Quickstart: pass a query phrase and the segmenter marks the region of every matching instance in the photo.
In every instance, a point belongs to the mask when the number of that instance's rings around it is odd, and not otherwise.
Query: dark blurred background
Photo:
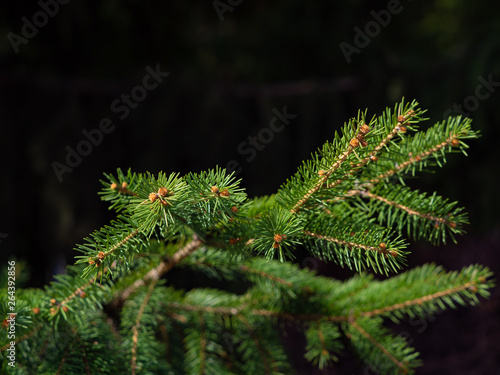
[[[390,1],[208,1],[191,4],[187,2],[44,0],[40,2],[6,1],[0,4],[0,146],[1,184],[0,247],[3,261],[10,254],[26,261],[26,286],[41,287],[73,260],[75,243],[114,217],[97,195],[103,173],[130,168],[138,172],[200,171],[218,165],[236,168],[250,196],[272,194],[310,154],[362,108],[374,115],[403,98],[418,100],[423,108],[428,108],[429,126],[462,108],[483,136],[470,144],[469,157],[451,155],[445,168],[411,182],[414,187],[437,192],[463,204],[471,215],[467,235],[457,243],[441,248],[417,242],[412,248],[410,267],[434,260],[448,269],[459,269],[471,263],[483,263],[500,275],[498,252],[500,248],[499,198],[500,2],[479,3],[462,0],[437,0],[432,2]],[[407,332],[425,362],[419,374],[500,374],[499,292],[495,288],[491,299],[478,306],[443,313],[423,329],[410,322],[398,330]],[[92,150],[85,149],[83,130],[98,129],[102,120],[111,119],[110,130]],[[336,367],[315,374],[374,373],[348,357]],[[282,131],[269,135],[271,119],[285,108],[291,119]],[[86,154],[70,168],[64,166],[69,149],[78,149]],[[300,352],[301,339],[289,334],[290,351]],[[252,154],[249,136],[266,140]],[[153,71],[169,72],[144,81],[150,90],[142,88],[144,78]],[[301,359],[295,364],[300,373],[312,373]],[[320,265],[320,272],[335,274],[326,265]]]

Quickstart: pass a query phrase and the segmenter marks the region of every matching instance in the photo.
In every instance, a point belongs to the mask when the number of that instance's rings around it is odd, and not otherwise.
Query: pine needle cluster
[[[366,110],[344,124],[340,132],[315,153],[273,195],[249,199],[235,176],[220,168],[186,175],[125,172],[104,175],[100,196],[117,214],[116,220],[91,234],[77,246],[76,263],[42,290],[26,289],[16,291],[16,366],[9,365],[7,335],[0,335],[1,373],[16,374],[289,374],[294,372],[283,343],[280,325],[290,320],[304,336],[303,356],[319,369],[334,365],[348,349],[358,354],[361,360],[383,374],[411,374],[420,364],[419,353],[403,338],[386,329],[384,322],[427,317],[443,309],[479,303],[493,285],[491,270],[477,264],[451,273],[432,263],[405,271],[409,240],[423,239],[435,244],[453,240],[464,231],[468,216],[458,204],[440,196],[415,190],[405,184],[405,179],[435,167],[443,167],[448,154],[467,151],[467,141],[478,137],[468,118],[451,117],[423,131],[418,130],[424,114],[416,102],[402,101],[379,116],[368,117]],[[343,282],[298,266],[293,259],[306,253],[324,262],[334,262],[353,271],[353,277]],[[171,275],[173,267],[184,275],[207,278],[211,286],[181,287]],[[9,316],[7,291],[3,289],[0,295],[0,316],[5,321],[0,329],[6,329]],[[390,276],[375,279],[375,274]]]

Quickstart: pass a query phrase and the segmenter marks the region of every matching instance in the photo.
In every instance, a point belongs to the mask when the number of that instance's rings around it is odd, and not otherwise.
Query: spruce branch
[[[106,180],[99,180],[103,186],[103,190],[98,193],[103,201],[111,202],[109,209],[114,209],[118,213],[125,209],[130,204],[132,197],[138,197],[138,195],[135,191],[140,183],[143,177],[141,174],[134,173],[129,169],[125,174],[121,169],[117,169],[116,176],[104,173]]]
[[[366,165],[368,162],[378,160],[377,154],[399,133],[406,133],[413,117],[417,115],[414,109],[408,109],[403,116],[401,113],[401,107],[397,108],[398,114],[396,123],[394,127],[379,143],[369,154],[355,164],[352,173],[356,172]],[[370,127],[365,124],[360,128],[360,133],[358,133],[357,138],[360,142],[354,142],[355,145],[361,142],[368,146],[368,142],[363,137],[370,131]],[[339,179],[332,183],[327,184],[326,188],[332,189],[342,183],[345,180]],[[363,132],[361,130],[364,126]],[[385,121],[382,118],[381,121]]]
[[[331,362],[339,360],[336,354],[339,354],[343,349],[343,345],[341,339],[341,334],[337,325],[331,324],[325,321],[317,321],[310,324],[306,332],[306,338],[307,342],[306,349],[304,356],[307,360],[311,362],[320,369],[322,369],[331,364]]]
[[[468,223],[467,215],[462,207],[457,207],[458,202],[452,202],[434,193],[429,196],[425,193],[421,193],[417,190],[413,190],[405,186],[393,186],[380,183],[368,191],[355,189],[348,192],[346,196],[368,199],[368,204],[361,204],[369,215],[376,217],[379,223],[396,229],[401,233],[406,229],[407,234],[413,239],[424,238],[434,243],[445,242],[449,236],[456,243],[454,235],[464,233],[463,225]]]
[[[343,248],[348,250],[351,254],[344,255],[339,251],[334,251],[336,255],[318,252],[316,254],[322,259],[330,259],[336,256],[339,264],[345,264],[350,268],[360,271],[366,268],[370,267],[379,272],[384,272],[388,268],[395,270],[399,268],[398,263],[393,260],[397,258],[401,259],[402,253],[394,248],[387,248],[386,242],[381,242],[376,246],[363,244],[345,240],[308,231],[304,231],[305,236],[319,241],[316,245],[318,251],[331,245],[336,249],[338,244]],[[356,250],[361,250],[361,252],[356,252]]]
[[[474,266],[469,266],[458,272],[446,272],[440,267],[430,264],[412,270],[386,280],[365,282],[363,278],[355,277],[345,284],[346,287],[362,282],[358,288],[350,290],[345,296],[339,295],[334,296],[338,306],[332,310],[328,309],[323,313],[305,314],[261,308],[252,308],[248,311],[253,315],[284,318],[290,320],[317,321],[322,319],[333,322],[339,322],[346,321],[352,318],[369,318],[379,316],[387,316],[394,318],[406,314],[412,317],[436,311],[439,306],[444,309],[446,304],[450,307],[454,307],[456,303],[463,304],[469,303],[473,305],[479,303],[478,296],[487,297],[490,289],[493,285],[491,271],[484,267]],[[226,306],[200,306],[175,302],[170,305],[176,308],[193,311],[201,311],[224,315],[238,315],[243,313],[253,305],[263,305],[255,301],[250,304],[244,302],[237,308]],[[312,296],[318,293],[329,294],[334,290],[338,289],[338,285],[327,279],[316,277],[306,274],[302,275],[296,269],[295,277],[303,278],[303,284],[310,279],[318,279],[317,283],[309,284],[307,289]],[[346,307],[345,311],[341,307],[345,301],[347,306],[351,306],[348,301],[354,301],[358,308],[354,309]],[[277,275],[265,275],[270,278],[274,281]],[[242,296],[242,302],[248,300],[248,296]],[[293,298],[299,298],[300,294],[295,293]],[[340,314],[331,314],[327,312],[335,311]],[[273,293],[273,289],[269,289],[266,293]],[[287,282],[286,278],[278,283]]]
[[[131,285],[126,288],[115,295],[110,305],[115,306],[120,306],[134,291],[148,283],[156,283],[160,278],[162,276],[169,271],[184,259],[190,255],[200,247],[204,243],[195,236],[192,240],[181,249],[176,252],[173,256],[162,262],[156,267],[152,269],[142,278],[137,280]]]
[[[471,121],[472,120],[460,116],[450,118],[445,121],[437,123],[424,132],[418,132],[412,137],[406,137],[401,143],[398,152],[381,155],[363,171],[363,187],[369,187],[375,185],[379,182],[395,175],[401,176],[410,173],[414,176],[417,170],[421,171],[423,168],[436,165],[441,166],[446,162],[446,154],[460,151],[466,155],[467,143],[466,145],[465,140],[477,138],[479,134],[470,129]]]
[[[131,358],[132,356],[131,365],[131,374],[134,375],[136,374],[137,366],[137,348],[139,332],[139,329],[144,312],[144,310],[150,299],[155,286],[158,280],[157,279],[150,283],[148,290],[144,299],[137,313],[137,317],[134,325],[132,328],[132,349]]]
[[[399,173],[404,173],[404,171],[410,169],[410,167],[418,163],[423,163],[428,158],[447,146],[451,145],[453,146],[457,146],[457,139],[455,135],[451,135],[450,137],[435,146],[428,149],[414,156],[411,152],[408,152],[408,160],[401,163],[396,163],[393,168],[376,177],[369,180],[369,183],[373,185],[377,184],[380,181]]]
[[[446,224],[452,228],[456,228],[456,223],[440,217],[434,216],[431,214],[417,211],[409,207],[403,205],[395,201],[392,201],[382,196],[377,195],[372,193],[368,191],[360,190],[353,190],[346,194],[352,196],[357,195],[368,198],[377,200],[387,205],[392,206],[400,210],[405,211],[409,215],[414,215],[434,222],[440,224]]]
[[[239,266],[242,271],[256,274],[262,277],[273,281],[274,282],[282,284],[286,287],[292,288],[293,284],[281,278],[253,268],[243,265],[244,266]]]
[[[381,328],[381,321],[376,322],[364,320],[359,321],[352,319],[347,324],[348,339],[349,337],[353,346],[360,356],[365,359],[368,363],[379,364],[384,360],[380,358],[380,354],[387,359],[382,367],[387,374],[407,374],[420,363],[416,359],[418,355],[413,348],[409,348],[405,340],[401,337],[390,337],[385,330]],[[368,342],[364,342],[365,338]]]
[[[91,257],[87,260],[91,267],[93,265],[98,268],[102,265],[107,257],[112,254],[117,250],[124,245],[134,237],[141,231],[141,228],[137,228],[128,234],[128,235],[105,251],[99,251],[96,257]],[[84,272],[84,278],[86,275]]]
[[[238,319],[242,321],[249,334],[258,350],[260,358],[264,366],[265,370],[265,374],[271,374],[271,371],[270,366],[266,358],[265,352],[260,340],[259,339],[256,335],[250,324],[248,322],[242,315],[238,315]],[[273,371],[274,373],[278,372],[278,369],[274,366]]]
[[[368,117],[366,110],[350,120],[273,195],[249,199],[236,176],[219,167],[182,176],[177,173],[135,173],[118,169],[115,174],[105,174],[99,195],[117,214],[117,219],[92,233],[79,245],[76,265],[68,267],[65,275],[58,275],[43,291],[26,290],[17,294],[16,341],[20,366],[16,374],[27,375],[32,368],[41,373],[161,374],[166,373],[208,374],[290,374],[292,370],[279,336],[282,322],[294,322],[306,339],[304,358],[323,369],[339,359],[345,342],[374,369],[387,373],[410,374],[420,363],[417,352],[402,338],[393,335],[383,324],[386,318],[397,323],[408,317],[425,318],[446,308],[476,304],[488,296],[494,284],[492,271],[478,264],[451,273],[432,263],[403,272],[409,245],[402,235],[438,243],[462,233],[467,217],[462,208],[435,193],[423,193],[406,185],[405,179],[431,167],[444,165],[448,154],[467,151],[466,141],[477,137],[467,118],[450,118],[418,132],[424,111],[414,102],[402,101],[378,116]],[[332,261],[355,272],[351,278],[341,281],[304,269],[290,260],[307,254],[325,262]],[[182,275],[202,274],[215,281],[211,289],[192,278],[193,287],[187,291],[177,286],[174,273],[169,273],[175,266]],[[0,331],[9,327],[8,292],[0,290]],[[6,359],[10,344],[4,335],[0,335],[0,373],[9,371]],[[371,273],[399,273],[379,281]]]
[[[353,270],[360,271],[370,268],[377,272],[386,274],[390,271],[397,272],[405,263],[407,253],[405,249],[407,245],[401,238],[385,228],[377,225],[370,219],[355,215],[349,215],[349,209],[339,214],[346,216],[338,218],[336,214],[338,212],[335,208],[333,212],[315,215],[309,222],[303,233],[305,242],[309,251],[318,258],[326,261],[332,260]]]
[[[42,323],[38,323],[37,325],[33,327],[30,331],[23,335],[24,336],[19,337],[14,341],[16,345],[26,340],[32,336],[38,333],[38,332],[42,326]],[[9,343],[4,345],[5,346],[0,347],[0,353],[1,353],[7,350],[11,345],[10,341]]]
[[[363,299],[364,308],[353,314],[364,317],[386,316],[396,321],[400,320],[403,316],[418,317],[422,318],[439,310],[443,310],[449,307],[454,308],[457,304],[464,305],[468,303],[472,305],[479,303],[478,295],[486,298],[489,294],[488,290],[493,286],[492,275],[491,271],[484,267],[476,265],[467,267],[458,272],[446,272],[440,267],[429,264],[411,270],[381,283],[372,283],[366,287],[366,295],[384,293],[384,302],[381,303],[375,299]],[[387,294],[388,289],[391,293]]]
[[[308,190],[306,194],[298,201],[290,211],[293,214],[297,213],[301,206],[306,203],[308,199],[322,187],[330,175],[337,170],[340,166],[347,158],[351,154],[354,149],[354,147],[351,143],[347,148],[341,155],[337,161],[325,172],[322,170],[323,172],[319,174],[320,176],[319,180],[314,184],[312,188]]]

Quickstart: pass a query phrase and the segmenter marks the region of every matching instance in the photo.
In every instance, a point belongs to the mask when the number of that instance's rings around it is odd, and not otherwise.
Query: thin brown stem
[[[402,163],[397,165],[392,169],[370,180],[369,183],[370,185],[374,185],[383,180],[393,175],[398,173],[402,170],[411,165],[422,161],[435,153],[445,147],[451,144],[456,137],[456,135],[452,135],[446,139],[446,140],[435,146],[415,156],[411,155],[408,160]]]
[[[267,273],[262,271],[251,268],[247,266],[241,266],[240,268],[244,271],[254,273],[278,283],[283,284],[288,287],[292,287],[294,285],[293,284],[283,279]]]
[[[343,240],[332,237],[319,234],[308,231],[304,231],[303,234],[307,236],[316,238],[343,245],[349,248],[354,248],[352,247],[358,248],[369,251],[373,251],[381,253],[388,253],[389,250],[378,247],[365,245],[353,242]]]
[[[16,345],[19,343],[20,343],[37,333],[38,331],[42,326],[42,325],[40,322],[38,325],[29,332],[22,336],[18,338],[14,341]],[[2,347],[0,347],[0,353],[6,350],[10,347],[10,342],[8,343]]]
[[[183,304],[178,303],[174,302],[168,305],[172,307],[184,310],[191,311],[201,311],[210,313],[214,313],[222,315],[239,315],[242,308],[243,310],[243,306],[239,308],[214,307],[206,306],[202,306]]]
[[[375,157],[379,152],[402,128],[410,119],[414,115],[410,110],[404,117],[404,121],[397,121],[396,125],[392,131],[379,143],[371,153],[355,165],[353,166],[355,167],[351,172],[357,171],[358,169],[362,167]],[[340,184],[343,180],[339,179],[331,183],[326,186],[328,188],[332,188]]]
[[[247,329],[255,344],[259,352],[262,361],[265,367],[265,372],[266,374],[270,374],[270,370],[268,362],[266,358],[265,353],[260,341],[259,341],[254,332],[252,328],[246,319],[241,315],[237,316],[243,323]]]
[[[86,283],[78,288],[71,294],[62,301],[61,301],[60,305],[63,306],[77,296],[83,298],[85,297],[85,293],[84,290],[89,287],[89,286],[94,285],[95,280],[99,278],[100,277],[95,277],[97,278],[92,278]],[[101,285],[99,284],[95,284],[99,287],[101,287]]]
[[[201,362],[200,367],[200,375],[202,375],[205,373],[206,359],[206,348],[205,327],[205,322],[203,318],[203,316],[200,312],[199,316],[200,326],[200,336],[201,341],[200,346],[201,346],[200,351]]]
[[[319,324],[318,325],[318,336],[322,349],[323,354],[326,355],[328,352],[325,341],[323,333]]]
[[[148,282],[157,281],[161,276],[169,271],[180,262],[191,254],[200,247],[203,243],[197,236],[193,240],[175,253],[167,260],[162,262],[156,267],[152,269],[142,278],[137,280],[131,285],[115,296],[111,304],[115,306],[121,305],[130,295],[132,293],[140,287],[144,286]]]
[[[381,196],[379,196],[368,191],[360,190],[358,194],[369,198],[378,200],[386,204],[397,208],[406,212],[410,215],[418,216],[426,219],[431,220],[437,223],[443,223],[449,225],[454,225],[447,220],[443,218],[437,217],[427,213],[420,212],[391,200]]]
[[[137,228],[128,235],[122,240],[109,249],[108,251],[104,252],[104,255],[101,260],[115,251],[131,239],[140,232],[141,228]]]
[[[136,374],[137,352],[138,341],[140,322],[142,317],[144,313],[145,308],[147,305],[153,292],[154,288],[156,284],[157,280],[154,280],[150,285],[147,293],[141,305],[137,314],[136,322],[132,328],[132,349],[131,370],[131,374],[134,375]]]
[[[468,282],[463,285],[453,288],[438,292],[418,298],[389,306],[382,308],[364,312],[360,313],[359,316],[364,317],[371,317],[393,311],[417,305],[423,305],[424,303],[432,301],[446,296],[451,294],[456,293],[469,288],[477,284],[473,282]]]
[[[254,309],[249,311],[250,314],[262,316],[279,318],[296,321],[296,320],[305,321],[315,321],[324,320],[334,322],[343,322],[353,318],[364,317],[372,317],[417,305],[422,305],[432,301],[476,286],[478,282],[470,281],[459,286],[399,303],[381,308],[372,310],[359,312],[354,315],[337,315],[309,314],[296,314],[285,312],[262,309]],[[222,315],[235,316],[241,315],[246,306],[242,306],[239,308],[200,306],[175,303],[168,304],[175,308],[190,311],[200,311],[208,313],[213,313]]]
[[[61,372],[63,368],[64,364],[66,360],[67,354],[68,356],[69,349],[66,349],[64,352],[63,357],[59,366],[58,370],[56,374],[57,375],[61,374]]]
[[[354,320],[349,320],[349,324],[359,332],[363,336],[369,340],[373,345],[380,349],[385,356],[386,356],[402,370],[405,375],[408,371],[408,368],[404,363],[400,361],[372,336],[367,332]]]
[[[124,182],[121,186],[119,186],[113,183],[112,185],[111,183],[111,189],[116,190],[121,194],[129,195],[138,197],[140,196],[136,193],[128,189],[127,188],[128,184]]]
[[[330,175],[337,170],[340,166],[347,158],[351,154],[354,149],[353,145],[349,145],[347,149],[340,157],[330,168],[330,169],[323,174],[318,181],[304,196],[304,197],[299,200],[291,210],[293,214],[297,213],[300,208],[303,204],[307,202],[307,200],[321,188],[327,180]]]

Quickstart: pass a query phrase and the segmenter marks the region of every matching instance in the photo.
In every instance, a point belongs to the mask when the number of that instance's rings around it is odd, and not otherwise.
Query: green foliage
[[[422,193],[405,184],[405,178],[431,167],[444,165],[448,153],[466,150],[465,140],[477,137],[468,119],[451,118],[422,132],[415,133],[424,117],[416,102],[402,103],[369,120],[365,111],[352,119],[284,184],[275,195],[249,199],[233,175],[220,168],[184,176],[116,171],[116,175],[105,174],[101,196],[117,213],[118,219],[91,234],[77,247],[77,262],[43,290],[21,290],[16,296],[16,369],[9,366],[6,334],[0,340],[3,373],[126,374],[290,374],[293,370],[283,343],[282,323],[293,321],[305,337],[304,358],[321,369],[335,365],[345,350],[354,350],[370,367],[385,374],[411,373],[421,363],[417,352],[403,337],[395,336],[384,326],[384,318],[397,323],[406,318],[425,318],[446,308],[480,303],[479,297],[487,297],[493,284],[491,271],[478,264],[450,273],[431,263],[378,281],[371,272],[389,276],[404,269],[409,248],[406,237],[439,243],[462,233],[467,219],[462,207],[435,194]],[[307,254],[326,262],[332,261],[355,272],[349,280],[339,281],[300,267],[291,260]],[[0,293],[0,315],[8,318],[9,291]],[[177,277],[168,272],[176,266]],[[200,278],[210,283],[211,287],[199,282]]]

